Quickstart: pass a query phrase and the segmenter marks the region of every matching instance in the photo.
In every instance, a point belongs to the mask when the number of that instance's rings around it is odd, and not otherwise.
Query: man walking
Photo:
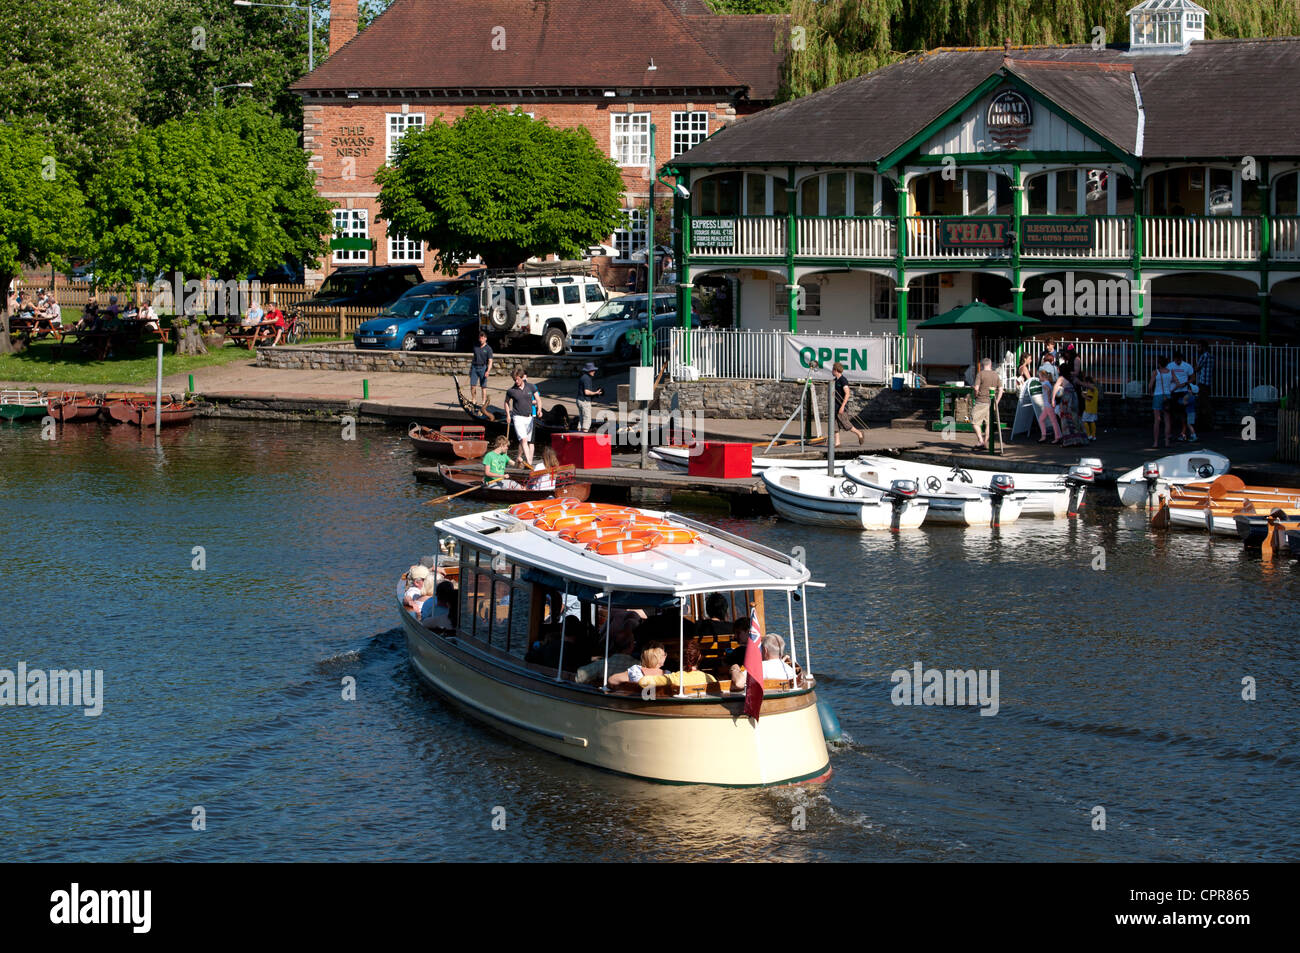
[[[1001,378],[992,368],[992,360],[986,357],[981,361],[980,370],[976,376],[972,409],[972,423],[975,435],[977,450],[981,447],[987,452],[991,451],[990,396],[991,392],[997,392],[992,401],[1000,401],[1003,395],[1003,386]]]
[[[851,395],[851,391],[844,373],[844,367],[842,363],[836,362],[833,366],[834,387],[837,428],[835,436],[835,446],[839,447],[840,443],[839,430],[851,430],[857,437],[860,446],[865,442],[864,433],[855,427],[853,421],[847,411],[847,406]]]
[[[1195,382],[1197,386],[1195,397],[1198,407],[1197,412],[1202,420],[1202,430],[1214,430],[1214,419],[1212,399],[1214,390],[1213,384],[1215,365],[1215,359],[1208,343],[1202,341],[1199,346],[1195,364]]]
[[[597,370],[597,366],[592,362],[588,362],[582,369],[578,387],[577,405],[579,413],[579,422],[578,429],[583,432],[589,432],[593,421],[591,398],[604,395],[603,388],[597,388],[594,379],[594,374]]]
[[[492,348],[488,345],[486,331],[480,330],[478,337],[478,345],[473,348],[470,370],[470,401],[482,407],[487,405],[486,381],[491,372],[494,353]],[[481,397],[479,401],[475,400],[476,384]]]
[[[514,386],[506,391],[506,409],[510,416],[516,436],[519,440],[521,456],[530,469],[533,463],[533,442],[534,421],[539,412],[539,392],[535,385],[528,382],[526,374],[520,367],[513,372]]]

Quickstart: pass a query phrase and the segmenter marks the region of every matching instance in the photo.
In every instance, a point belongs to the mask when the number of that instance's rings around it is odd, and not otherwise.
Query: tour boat
[[[1117,488],[1121,503],[1125,506],[1137,506],[1156,503],[1158,497],[1172,486],[1183,486],[1194,482],[1211,480],[1228,472],[1230,467],[1230,459],[1218,453],[1203,450],[1165,456],[1124,473],[1117,480]]]
[[[1025,517],[1061,518],[1077,515],[1083,505],[1087,486],[1091,485],[1102,469],[1101,461],[1095,458],[1085,458],[1069,468],[1068,472],[1012,473],[1016,492],[1025,494],[1019,514]],[[859,455],[857,462],[868,467],[892,470],[923,487],[927,486],[929,478],[966,484],[971,487],[988,488],[1000,473],[996,471],[956,466],[943,466],[878,455]]]
[[[532,471],[521,469],[507,469],[505,476],[521,486],[513,489],[484,483],[484,471],[482,465],[457,466],[439,465],[438,470],[440,480],[449,492],[457,493],[475,488],[472,492],[464,493],[466,499],[512,503],[554,498],[560,490],[564,496],[585,501],[590,493],[590,483],[572,481],[576,469],[572,466],[557,468],[553,485],[545,488],[533,489],[525,488],[534,475]]]
[[[399,612],[413,669],[436,691],[475,718],[538,748],[591,766],[649,781],[741,787],[783,785],[824,780],[832,772],[809,657],[807,614],[808,569],[791,556],[673,513],[566,500],[531,503],[444,519],[434,525],[440,541],[453,538],[459,555],[455,621],[450,629],[428,629],[406,608]],[[610,655],[612,618],[623,610],[644,612],[638,640],[658,640],[669,654],[664,668],[674,670],[687,652],[691,619],[704,619],[705,598],[720,592],[732,616],[753,618],[765,635],[780,627],[797,676],[791,681],[766,681],[757,720],[745,714],[745,692],[732,692],[729,677],[698,687],[631,687],[629,691],[606,687],[609,672],[597,665],[590,683],[574,679],[575,664]],[[720,671],[729,644],[703,638],[701,671]],[[796,638],[796,618],[802,619],[802,638]]]
[[[412,421],[408,430],[408,437],[414,448],[420,454],[444,459],[479,460],[489,451],[484,426],[451,426],[439,428],[426,427]]]
[[[48,412],[48,400],[35,390],[5,390],[0,392],[0,417],[13,420],[28,417],[45,417]]]
[[[917,485],[911,481],[897,481],[888,488],[868,488],[841,475],[834,476],[805,469],[769,468],[760,474],[777,515],[791,521],[811,525],[857,529],[895,531],[918,528],[926,517],[929,501],[917,495]]]
[[[1016,490],[1014,477],[1004,474],[994,475],[988,485],[983,487],[951,480],[943,480],[933,474],[925,477],[918,487],[917,497],[928,501],[924,525],[998,526],[1017,521],[1028,494]],[[844,467],[844,477],[870,489],[885,491],[897,481],[908,479],[906,475],[893,468],[869,466],[861,462],[851,462]]]

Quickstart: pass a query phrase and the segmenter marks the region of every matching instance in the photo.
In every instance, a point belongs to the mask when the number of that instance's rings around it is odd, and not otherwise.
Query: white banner
[[[788,334],[784,339],[782,359],[782,375],[784,380],[801,380],[811,376],[821,378],[829,376],[832,365],[837,362],[843,364],[845,377],[850,381],[877,384],[886,384],[886,339],[880,336],[867,337]],[[810,371],[814,363],[820,367],[819,371]]]

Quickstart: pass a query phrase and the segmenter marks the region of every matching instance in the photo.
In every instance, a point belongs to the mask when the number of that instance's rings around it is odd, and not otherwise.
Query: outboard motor
[[[1091,465],[1079,464],[1069,468],[1064,481],[1070,490],[1068,505],[1068,516],[1072,518],[1078,516],[1083,504],[1085,489],[1094,482],[1097,473]]]
[[[917,496],[919,488],[915,480],[899,479],[891,481],[889,489],[884,495],[890,500],[892,506],[891,527],[891,532],[898,532],[900,528],[900,521],[901,515],[907,504]]]
[[[1143,464],[1142,475],[1147,487],[1147,502],[1149,507],[1155,501],[1160,474],[1159,465],[1154,462],[1147,462]]]
[[[1004,499],[1015,490],[1014,478],[1007,474],[995,474],[992,479],[989,488],[991,508],[991,527],[1000,527],[1000,513]]]

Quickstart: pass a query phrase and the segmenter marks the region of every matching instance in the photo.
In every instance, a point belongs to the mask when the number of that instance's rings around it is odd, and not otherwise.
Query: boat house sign
[[[985,124],[990,138],[999,149],[1012,149],[1021,147],[1029,133],[1033,124],[1033,115],[1029,100],[1020,92],[1013,90],[1005,90],[994,97],[989,104],[985,118]]]

